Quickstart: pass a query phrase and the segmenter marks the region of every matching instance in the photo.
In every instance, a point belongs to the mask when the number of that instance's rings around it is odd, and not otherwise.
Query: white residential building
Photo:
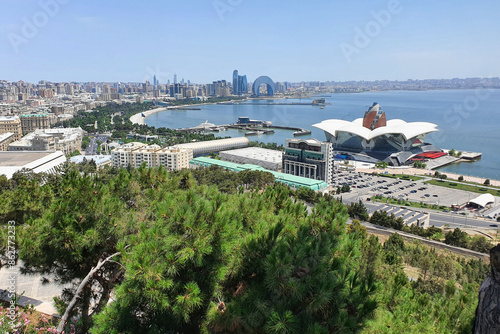
[[[148,145],[136,142],[131,142],[133,143],[124,144],[114,149],[111,154],[112,158],[113,166],[118,167],[124,167],[131,166],[138,169],[144,162],[147,167],[157,167],[161,165],[170,171],[179,170],[189,167],[189,163],[193,157],[193,152],[191,149],[177,148],[173,147],[163,148],[157,145]]]

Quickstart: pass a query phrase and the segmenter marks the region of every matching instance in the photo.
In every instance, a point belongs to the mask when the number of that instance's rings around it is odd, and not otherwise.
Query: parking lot
[[[376,175],[368,174],[352,171],[342,171],[334,174],[334,178],[333,189],[335,190],[339,187],[346,184],[351,187],[351,191],[349,195],[345,194],[351,198],[355,197],[364,200],[367,198],[377,195],[385,197],[429,204],[433,204],[450,207],[454,204],[462,204],[479,195],[465,191],[425,184],[426,178],[415,181],[402,179],[398,179]]]

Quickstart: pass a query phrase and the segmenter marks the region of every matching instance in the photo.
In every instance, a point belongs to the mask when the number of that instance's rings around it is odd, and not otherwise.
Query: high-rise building
[[[174,84],[177,84],[177,76],[178,75],[174,74]]]
[[[153,84],[155,90],[158,84],[157,79],[155,74],[153,78]]]
[[[248,90],[247,78],[246,75],[241,76],[238,74],[238,70],[234,70],[233,73],[233,83],[232,81],[233,94],[236,95],[246,94]]]
[[[233,89],[233,94],[237,95],[239,90],[239,83],[238,79],[239,75],[238,74],[238,70],[234,70],[233,73],[233,83],[232,81]]]
[[[50,89],[42,89],[38,90],[38,95],[42,98],[53,98],[54,96],[54,92]]]
[[[246,94],[248,90],[247,79],[246,75],[242,75],[244,76],[238,76],[238,95],[245,94]]]
[[[282,172],[288,174],[309,178],[317,180],[322,180],[329,184],[332,184],[333,166],[333,150],[332,143],[328,142],[324,142],[314,139],[300,139],[295,138],[291,139],[286,139],[285,152],[283,159]]]
[[[74,95],[74,89],[73,85],[69,84],[68,83],[65,87],[65,93],[68,95]]]

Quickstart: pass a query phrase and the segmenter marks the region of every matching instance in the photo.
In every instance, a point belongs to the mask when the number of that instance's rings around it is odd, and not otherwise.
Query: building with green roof
[[[246,170],[254,170],[268,172],[274,175],[276,181],[286,184],[293,188],[305,187],[314,190],[322,190],[328,188],[328,184],[321,180],[316,180],[298,176],[268,170],[260,166],[249,164],[238,164],[226,161],[218,160],[206,157],[197,157],[190,161],[190,165],[194,167],[209,167],[214,165],[233,171],[238,172]]]

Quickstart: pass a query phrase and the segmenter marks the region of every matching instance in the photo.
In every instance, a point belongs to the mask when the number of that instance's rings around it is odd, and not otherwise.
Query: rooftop
[[[316,180],[273,171],[267,170],[263,167],[251,164],[243,164],[245,165],[203,157],[198,157],[191,160],[190,164],[200,165],[207,167],[212,165],[216,165],[230,170],[238,172],[246,170],[255,170],[268,172],[272,174],[275,178],[277,182],[281,182],[293,187],[305,187],[309,188],[313,190],[320,190],[328,187],[327,183],[321,180]]]
[[[226,154],[228,154],[240,157],[249,158],[260,160],[276,162],[281,162],[283,156],[283,152],[275,150],[273,150],[257,147],[250,147],[246,148],[238,149],[222,151]]]
[[[6,151],[4,152],[0,152],[0,167],[23,166],[27,164],[37,160],[49,156],[55,152],[44,152],[22,151]]]
[[[2,122],[9,121],[14,121],[19,119],[19,117],[17,116],[0,116],[0,121],[4,121]]]
[[[488,193],[484,194],[483,194],[469,201],[469,203],[472,203],[478,205],[482,207],[486,207],[489,204],[493,204],[495,203],[495,199],[494,196]]]
[[[8,132],[7,133],[1,134],[0,135],[0,142],[4,141],[5,140],[14,135],[14,133]]]
[[[74,156],[70,158],[70,162],[77,163],[82,163],[84,160],[88,161],[92,160],[97,164],[95,165],[99,165],[106,162],[111,160],[111,155],[77,155],[79,156]]]
[[[24,118],[27,117],[43,117],[47,116],[47,113],[42,113],[40,114],[24,114],[20,116]]]

